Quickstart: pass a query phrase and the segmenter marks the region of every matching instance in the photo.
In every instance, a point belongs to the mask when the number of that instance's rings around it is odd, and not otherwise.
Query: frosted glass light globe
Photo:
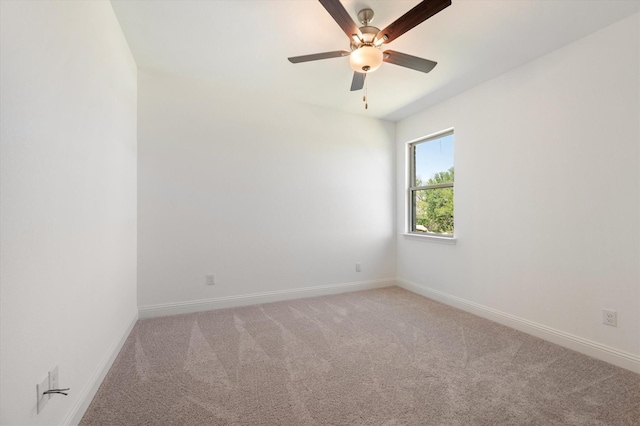
[[[373,46],[365,45],[351,52],[349,61],[351,67],[354,71],[362,73],[374,71],[380,67],[383,61],[383,54],[381,50]]]

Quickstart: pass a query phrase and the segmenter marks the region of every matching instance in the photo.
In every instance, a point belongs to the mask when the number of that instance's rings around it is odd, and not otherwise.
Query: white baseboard
[[[233,296],[229,296],[207,299],[145,306],[139,307],[139,318],[142,319],[165,316],[213,310],[234,307],[251,305],[303,298],[378,288],[387,287],[396,285],[395,279],[364,281],[282,290]]]
[[[64,425],[78,425],[85,413],[108,372],[131,332],[138,318],[137,311],[127,324],[127,326],[112,343],[88,382],[87,386],[80,392],[80,396],[62,423]]]
[[[397,285],[412,292],[463,310],[548,341],[634,372],[640,373],[640,356],[623,351],[595,342],[509,314],[421,285],[398,278]]]

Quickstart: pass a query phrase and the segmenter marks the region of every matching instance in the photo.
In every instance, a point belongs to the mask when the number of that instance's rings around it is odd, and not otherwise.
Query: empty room
[[[640,425],[640,0],[0,0],[0,425]]]

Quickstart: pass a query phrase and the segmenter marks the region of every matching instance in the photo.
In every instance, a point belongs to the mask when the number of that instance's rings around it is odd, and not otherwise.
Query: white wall
[[[410,287],[427,289],[449,301],[458,300],[516,317],[547,329],[560,331],[567,338],[569,334],[628,355],[640,367],[640,185],[640,132],[639,15],[635,15],[398,123],[397,165],[398,233],[404,232],[405,209],[404,196],[404,148],[407,141],[450,127],[455,127],[456,182],[455,195],[457,245],[445,245],[398,236],[398,277]],[[601,308],[618,311],[617,329],[602,324]]]
[[[142,308],[153,306],[279,291],[285,293],[296,289],[336,284],[393,279],[395,275],[394,198],[394,127],[391,123],[278,100],[234,88],[208,86],[200,82],[139,70],[139,154],[138,301]],[[217,282],[216,286],[205,286],[205,276],[214,272]],[[355,272],[355,262],[362,262],[362,273]]]
[[[96,385],[109,357],[136,318],[136,67],[108,1],[4,1],[0,3],[1,144],[0,297],[1,365],[0,423],[8,425],[60,424],[72,421]],[[59,366],[60,386],[72,388],[68,397],[57,396],[49,400],[42,413],[36,414],[36,383],[55,365]]]

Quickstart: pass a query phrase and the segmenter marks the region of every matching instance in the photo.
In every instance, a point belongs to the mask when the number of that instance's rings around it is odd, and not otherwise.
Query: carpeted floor
[[[136,325],[86,413],[80,425],[466,425],[640,425],[640,375],[616,367],[392,286],[382,289],[138,321]]]

